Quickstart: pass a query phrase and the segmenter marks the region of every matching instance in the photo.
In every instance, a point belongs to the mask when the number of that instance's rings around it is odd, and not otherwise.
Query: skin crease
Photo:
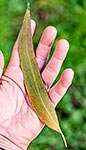
[[[39,133],[40,133],[44,126],[35,113],[32,108],[30,103],[27,103],[28,99],[26,91],[24,85],[24,80],[20,66],[19,56],[18,51],[19,35],[13,49],[13,50],[11,58],[8,66],[6,70],[2,76],[2,72],[4,65],[4,58],[2,52],[0,52],[0,108],[1,106],[0,113],[0,147],[6,148],[9,150],[11,146],[12,148],[10,149],[14,150],[16,145],[16,150],[18,149],[25,150],[34,138],[36,138]],[[72,69],[68,68],[69,69],[64,70],[58,82],[51,88],[50,87],[58,73],[59,73],[61,66],[65,58],[69,48],[69,44],[68,43],[65,39],[61,39],[57,44],[53,55],[51,60],[50,61],[44,69],[43,68],[45,64],[46,60],[51,48],[56,36],[57,32],[55,28],[51,26],[48,26],[43,32],[40,41],[36,50],[36,60],[37,60],[40,71],[43,69],[41,75],[45,85],[48,89],[49,96],[53,105],[56,106],[56,105],[61,99],[64,95],[68,88],[71,84],[73,77],[74,73]],[[32,35],[34,32],[36,24],[33,20],[31,21]]]

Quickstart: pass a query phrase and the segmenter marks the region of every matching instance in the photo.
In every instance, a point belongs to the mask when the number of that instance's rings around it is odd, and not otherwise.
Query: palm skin
[[[18,50],[19,41],[19,37],[18,37],[13,49],[12,55],[8,66],[6,70],[2,76],[2,72],[4,64],[4,58],[2,53],[0,51],[0,71],[1,75],[0,86],[0,108],[1,106],[0,113],[0,147],[6,148],[7,150],[11,149],[12,150],[16,149],[20,150],[25,150],[27,147],[31,142],[40,132],[44,126],[42,122],[39,119],[33,110],[30,103],[25,89],[24,80],[21,68],[20,69],[20,64]],[[56,36],[56,29],[50,26],[45,29],[43,33],[36,51],[36,58],[40,70],[43,70],[41,74],[41,75],[46,87],[46,89],[51,99],[51,101],[54,106],[58,103],[65,93],[70,85],[72,81],[73,77],[73,73],[72,69],[66,69],[62,74],[58,82],[51,89],[51,86],[57,74],[58,74],[63,61],[67,53],[69,46],[68,42],[67,41],[63,39],[58,42],[56,47],[52,58],[48,64],[45,68],[43,68],[47,58],[49,52]],[[35,27],[35,23],[33,20],[31,23],[32,31],[32,35],[34,32]]]

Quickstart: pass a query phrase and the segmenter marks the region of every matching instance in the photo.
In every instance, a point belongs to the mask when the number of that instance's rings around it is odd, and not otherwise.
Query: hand
[[[1,106],[0,113],[0,147],[2,147],[6,149],[12,149],[21,150],[19,149],[25,150],[30,143],[39,133],[42,129],[44,125],[43,124],[39,119],[31,107],[30,103],[26,102],[29,101],[24,85],[24,80],[20,66],[19,56],[18,52],[19,40],[19,36],[14,46],[11,58],[8,66],[6,70],[2,76],[2,72],[4,64],[4,58],[2,53],[0,51],[0,104],[0,108]],[[51,26],[48,26],[44,31],[41,38],[37,48],[36,51],[36,59],[38,63],[39,68],[41,71],[42,78],[45,84],[45,87],[47,84],[49,95],[54,106],[58,103],[65,93],[70,85],[72,81],[73,77],[73,73],[72,69],[66,69],[62,74],[58,82],[52,87],[51,86],[53,82],[60,70],[62,63],[65,58],[69,48],[69,44],[66,40],[62,39],[57,43],[54,53],[51,59],[44,69],[44,67],[46,60],[52,45],[55,39],[56,35],[57,32],[55,28]],[[34,33],[35,27],[35,22],[31,21],[32,34]]]

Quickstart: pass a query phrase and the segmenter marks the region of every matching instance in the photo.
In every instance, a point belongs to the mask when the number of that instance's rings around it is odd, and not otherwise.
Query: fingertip
[[[36,22],[32,19],[31,20],[31,25],[36,26]]]
[[[70,68],[66,69],[65,69],[62,74],[60,80],[61,83],[65,88],[71,85],[74,75],[74,71]]]
[[[51,31],[52,34],[55,35],[57,34],[57,29],[53,26],[47,26],[49,27],[45,27],[47,28],[44,30]]]
[[[64,46],[62,47],[66,47],[64,48],[68,50],[69,48],[69,44],[68,40],[64,39],[60,39],[58,42],[58,44]]]
[[[35,30],[36,24],[36,23],[32,18],[31,20],[31,27],[32,35],[33,35]]]
[[[56,28],[52,26],[47,26],[49,27],[45,27],[47,28],[45,29],[41,38],[41,43],[48,46],[51,46],[53,42],[54,41],[57,34],[57,29]],[[46,38],[45,39],[45,37],[46,37]]]
[[[68,68],[64,70],[64,74],[68,77],[71,77],[71,79],[74,75],[74,73],[73,69],[69,68]]]
[[[53,56],[59,60],[63,62],[63,61],[65,58],[68,52],[69,48],[69,42],[68,41],[64,39],[60,39],[57,43],[54,53],[54,55]]]

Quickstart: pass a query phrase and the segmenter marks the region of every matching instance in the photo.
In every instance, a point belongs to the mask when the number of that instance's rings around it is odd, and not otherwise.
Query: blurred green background
[[[57,36],[54,44],[51,51],[51,56],[55,46],[59,39],[64,38],[65,38],[69,41],[70,45],[70,49],[66,59],[64,62],[58,77],[55,79],[57,80],[64,69],[70,67],[75,70],[75,75],[72,86],[69,89],[67,93],[63,98],[56,108],[58,115],[61,127],[65,135],[68,144],[69,150],[86,150],[86,0],[33,0],[29,2],[31,2],[31,14],[33,19],[37,22],[37,26],[35,34],[33,39],[34,41],[34,47],[36,48],[40,38],[41,34],[45,27],[49,25],[53,25],[58,30],[58,34]],[[5,69],[8,63],[12,52],[12,48],[14,43],[16,39],[23,20],[24,14],[26,8],[26,4],[27,0],[8,0],[10,1],[4,0],[0,0],[0,48],[3,52],[5,57]],[[41,133],[30,145],[30,150],[60,150],[64,149],[64,146],[63,141],[60,135],[46,127],[45,127]]]

